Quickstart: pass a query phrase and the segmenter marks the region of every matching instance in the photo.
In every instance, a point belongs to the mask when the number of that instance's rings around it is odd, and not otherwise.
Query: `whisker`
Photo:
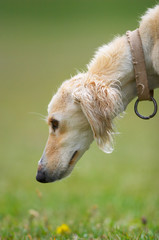
[[[29,114],[33,114],[37,116],[40,116],[40,119],[46,121],[47,123],[47,116],[41,114],[36,112],[29,112]]]

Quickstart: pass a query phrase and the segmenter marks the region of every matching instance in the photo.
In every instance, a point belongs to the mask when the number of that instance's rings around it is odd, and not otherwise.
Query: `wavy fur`
[[[114,117],[124,110],[119,83],[118,81],[105,81],[103,76],[99,77],[98,75],[94,75],[86,74],[83,83],[80,87],[76,88],[73,94],[74,98],[80,103],[82,110],[86,117],[92,129],[94,135],[94,139],[95,139],[100,149],[101,149],[105,152],[109,153],[113,151],[113,140],[114,126],[113,121]]]

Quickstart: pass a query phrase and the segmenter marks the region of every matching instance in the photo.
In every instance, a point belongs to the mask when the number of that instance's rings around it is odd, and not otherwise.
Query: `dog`
[[[100,149],[107,153],[113,151],[113,141],[114,129],[113,122],[114,118],[124,111],[132,99],[137,96],[135,78],[130,47],[125,34],[123,36],[115,38],[112,42],[99,48],[87,68],[87,72],[79,74],[64,82],[53,97],[48,106],[48,116],[47,120],[49,128],[49,136],[41,159],[38,164],[38,169],[36,177],[37,181],[44,183],[51,182],[62,179],[70,174],[77,162],[88,148],[94,139],[95,139]],[[141,18],[139,29],[145,58],[146,67],[150,90],[159,87],[159,4],[153,8],[148,10],[145,15]]]

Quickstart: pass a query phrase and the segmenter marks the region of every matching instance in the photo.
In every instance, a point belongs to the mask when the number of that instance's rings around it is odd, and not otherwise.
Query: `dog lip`
[[[76,150],[73,154],[69,162],[69,165],[72,165],[74,162],[75,156],[77,155],[78,151]]]

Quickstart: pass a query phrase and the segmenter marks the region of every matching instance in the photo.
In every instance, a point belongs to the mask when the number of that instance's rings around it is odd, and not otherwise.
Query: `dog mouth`
[[[66,170],[60,174],[60,175],[57,180],[59,180],[63,178],[68,176],[70,173],[73,166],[76,161],[78,155],[78,151],[75,151],[72,156],[68,164],[67,170]]]
[[[78,155],[79,152],[76,150],[73,154],[68,164],[67,169],[63,170],[60,174],[56,172],[52,176],[48,176],[45,172],[41,170],[42,167],[40,166],[38,170],[37,176],[36,177],[37,181],[41,182],[42,183],[47,183],[56,181],[68,176],[70,172],[71,172],[75,162],[76,162]]]
[[[73,154],[69,162],[69,166],[71,166],[75,161],[78,154],[78,153],[77,149]]]

